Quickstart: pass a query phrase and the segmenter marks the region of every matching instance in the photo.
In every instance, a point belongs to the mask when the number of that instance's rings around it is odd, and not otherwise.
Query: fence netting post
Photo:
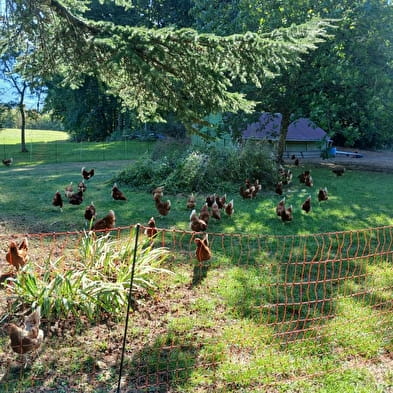
[[[119,377],[118,382],[117,393],[120,393],[121,385],[121,380],[123,368],[125,348],[128,326],[129,318],[129,314],[131,306],[132,298],[132,289],[133,285],[135,268],[136,260],[136,256],[139,236],[140,224],[137,224],[135,230],[136,234],[135,235],[135,243],[133,257],[132,267],[130,279],[130,285],[128,297],[127,308],[126,318],[124,332],[123,337],[123,341],[121,353],[121,358],[119,370]]]

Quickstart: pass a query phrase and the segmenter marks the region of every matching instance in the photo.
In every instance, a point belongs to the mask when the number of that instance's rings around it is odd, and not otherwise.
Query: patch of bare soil
[[[393,151],[372,151],[357,149],[352,149],[341,147],[337,147],[337,151],[342,152],[331,158],[326,159],[318,158],[302,158],[300,162],[309,162],[326,167],[331,168],[338,166],[343,166],[350,169],[357,169],[371,171],[384,172],[393,173]],[[291,163],[291,159],[287,159],[286,162]],[[358,157],[352,153],[360,155],[362,157]]]

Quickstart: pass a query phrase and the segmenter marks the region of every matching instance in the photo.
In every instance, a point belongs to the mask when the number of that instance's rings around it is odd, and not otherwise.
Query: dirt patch
[[[352,149],[337,147],[337,151],[342,152],[331,158],[326,159],[318,158],[301,158],[301,162],[309,162],[326,167],[343,166],[353,169],[357,169],[373,171],[393,173],[393,151],[372,151],[356,149]],[[357,153],[362,157],[357,157],[350,153]],[[293,161],[287,158],[286,162],[290,163]]]

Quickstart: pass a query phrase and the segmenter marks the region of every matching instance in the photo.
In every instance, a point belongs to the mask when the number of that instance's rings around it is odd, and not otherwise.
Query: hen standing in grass
[[[309,213],[311,210],[311,196],[310,194],[304,202],[303,202],[302,206],[302,210],[303,210],[307,213]]]
[[[73,205],[80,205],[83,201],[83,192],[81,191],[77,191],[79,192],[73,193],[71,194],[69,198],[69,203]]]
[[[228,203],[226,204],[224,208],[225,212],[228,216],[232,216],[234,212],[234,203],[233,199]]]
[[[18,270],[25,265],[28,259],[28,254],[27,256],[28,248],[28,242],[27,238],[25,238],[19,243],[21,244],[17,245],[16,242],[12,241],[10,243],[8,251],[6,255],[6,259],[8,263],[12,265]]]
[[[11,343],[11,347],[13,351],[21,355],[25,355],[34,351],[38,349],[41,345],[43,341],[44,337],[44,332],[40,328],[40,320],[41,316],[39,307],[35,311],[25,318],[24,326],[20,327],[13,323],[9,323],[4,326],[5,331],[8,333]]]
[[[207,228],[207,224],[205,221],[198,217],[198,216],[195,209],[193,210],[192,211],[190,217],[190,228],[192,231],[199,232],[205,231]]]
[[[212,255],[209,246],[208,238],[208,234],[206,234],[203,239],[197,238],[195,240],[196,245],[197,243],[196,256],[198,261],[200,262],[205,261],[210,259]]]
[[[113,199],[116,200],[124,200],[126,201],[127,199],[123,192],[118,188],[117,183],[114,183],[113,187],[112,188],[112,192],[111,194]]]
[[[58,191],[57,190],[54,196],[52,201],[52,205],[58,207],[56,206],[60,207],[60,210],[63,211],[63,200],[60,192]]]
[[[293,217],[292,210],[292,205],[288,208],[284,208],[281,214],[281,218],[283,222],[287,222],[292,221]]]
[[[93,220],[94,221],[96,217],[96,209],[94,205],[93,200],[90,205],[88,205],[85,209],[84,216],[85,220],[90,224],[90,227]]]
[[[89,171],[87,171],[85,167],[82,167],[81,169],[81,173],[82,177],[86,180],[88,180],[93,177],[95,173],[94,168],[93,168]]]
[[[160,198],[158,197],[157,197],[153,200],[155,200],[155,205],[157,210],[161,216],[167,216],[171,208],[171,201],[169,200],[165,201],[167,202],[162,202]]]
[[[319,202],[328,200],[328,192],[326,186],[324,189],[320,188],[318,194],[318,200]]]
[[[186,205],[188,209],[194,209],[196,206],[196,199],[194,194],[192,193],[188,198],[187,203]]]
[[[154,217],[151,217],[149,221],[148,222],[147,227],[144,232],[144,234],[150,238],[154,238],[157,235],[158,231],[156,227],[156,225]]]
[[[13,159],[12,157],[8,159],[3,159],[2,162],[5,166],[9,166],[13,163]]]
[[[99,220],[97,220],[93,226],[93,230],[99,230],[110,229],[114,228],[116,219],[115,214],[113,210],[110,210],[108,214],[103,218]]]
[[[276,208],[276,212],[277,216],[281,216],[283,212],[285,209],[285,197],[277,204]]]

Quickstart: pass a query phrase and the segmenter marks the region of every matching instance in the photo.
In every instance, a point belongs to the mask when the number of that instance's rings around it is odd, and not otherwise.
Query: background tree
[[[34,46],[34,51],[18,59],[19,66],[28,74],[48,79],[54,75],[62,75],[64,83],[74,86],[80,86],[87,76],[96,76],[110,93],[120,98],[123,105],[135,111],[140,121],[164,121],[167,114],[173,112],[182,122],[195,130],[195,124],[203,124],[202,120],[208,113],[226,111],[235,112],[239,110],[251,112],[256,104],[245,98],[244,94],[232,90],[233,81],[249,82],[259,86],[269,78],[276,76],[286,65],[298,63],[305,53],[315,49],[315,45],[325,36],[326,22],[315,19],[306,24],[263,34],[252,33],[224,37],[208,34],[200,34],[190,29],[176,30],[172,28],[154,29],[139,27],[116,25],[110,22],[89,20],[85,17],[87,11],[86,2],[69,0],[66,7],[56,0],[48,2],[32,2],[25,0],[11,1],[6,17],[25,34]]]
[[[339,144],[348,144],[361,147],[376,147],[393,144],[393,137],[389,124],[393,121],[392,100],[392,56],[393,8],[384,1],[379,0],[337,1],[328,1],[286,0],[282,1],[236,0],[229,2],[195,0],[194,16],[198,30],[218,32],[243,32],[249,29],[257,29],[263,32],[305,21],[316,16],[337,19],[334,37],[319,45],[317,50],[304,57],[299,67],[294,67],[277,78],[268,81],[259,88],[249,85],[241,89],[251,98],[259,102],[257,111],[283,112],[284,118],[278,155],[282,156],[289,115],[309,117],[329,132]],[[226,116],[226,127],[233,127],[239,134],[250,119],[246,113],[241,120],[235,116]]]

